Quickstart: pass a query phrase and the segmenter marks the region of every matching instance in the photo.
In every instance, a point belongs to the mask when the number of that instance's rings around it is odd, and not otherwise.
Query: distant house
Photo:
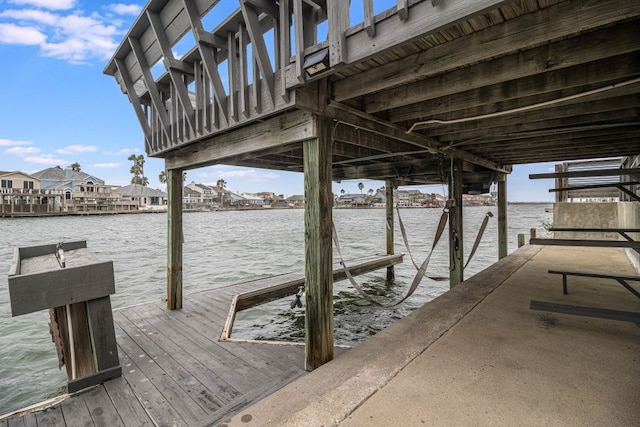
[[[118,186],[107,185],[104,180],[97,177],[81,171],[76,171],[69,167],[62,169],[59,165],[36,172],[32,176],[40,180],[41,190],[46,190],[55,196],[55,204],[62,210],[72,212],[107,211],[116,210],[131,210],[131,205],[124,203]]]
[[[136,184],[131,184],[120,188],[120,190],[124,199],[134,203],[139,210],[147,210],[151,211],[156,210],[160,211],[167,209],[167,194],[163,191]]]
[[[370,204],[366,201],[367,196],[363,194],[342,194],[338,199],[338,206],[343,207],[361,207]]]
[[[18,171],[0,171],[0,213],[25,213],[54,212],[56,207],[54,206],[55,196],[49,192],[41,190],[40,180],[28,174]]]
[[[182,198],[183,202],[183,209],[199,209],[203,206],[202,195],[199,191],[194,190],[187,186],[183,186],[183,194]]]
[[[299,208],[304,207],[305,203],[304,196],[302,195],[294,195],[285,199],[285,200],[289,205],[291,207]]]

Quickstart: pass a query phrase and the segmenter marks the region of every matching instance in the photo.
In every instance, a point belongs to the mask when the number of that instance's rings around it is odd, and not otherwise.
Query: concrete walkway
[[[504,425],[640,426],[640,327],[632,323],[530,310],[529,303],[533,300],[640,312],[640,300],[613,280],[569,277],[569,295],[562,295],[562,276],[548,274],[547,269],[565,269],[604,273],[635,274],[623,251],[611,249],[526,246],[399,321],[335,360],[292,383],[229,420],[226,425],[329,426]]]

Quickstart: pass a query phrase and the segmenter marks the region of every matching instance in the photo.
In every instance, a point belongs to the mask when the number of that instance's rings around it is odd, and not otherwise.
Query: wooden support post
[[[518,248],[519,248],[525,245],[525,237],[524,233],[520,233],[517,235],[518,243]]]
[[[393,193],[393,181],[387,180],[385,184],[386,210],[386,240],[387,254],[389,255],[394,254],[394,214],[393,210],[394,206]],[[394,266],[389,266],[387,269],[387,280],[389,281],[395,278]]]
[[[504,173],[498,181],[498,201],[497,199],[498,207],[498,256],[500,260],[508,255],[508,236],[507,213],[507,208],[508,204],[507,197],[507,177]]]
[[[530,239],[535,239],[536,237],[536,232],[537,234],[536,228],[530,228]]]
[[[182,207],[182,199],[183,171],[180,169],[168,169],[167,174],[168,206],[168,244],[167,287],[167,308],[171,310],[182,308],[182,277],[182,264],[183,230]]]
[[[334,358],[333,329],[332,218],[332,207],[333,201],[331,179],[332,171],[331,166],[332,154],[330,129],[331,125],[330,120],[316,115],[315,120],[317,138],[303,142],[304,160],[305,228],[305,293],[306,297],[305,348],[306,370],[313,370]]]
[[[463,227],[462,204],[462,191],[463,161],[460,159],[455,159],[453,163],[454,169],[449,184],[449,194],[455,204],[450,208],[449,219],[450,269],[450,287],[452,288],[460,283],[464,280],[463,269]]]

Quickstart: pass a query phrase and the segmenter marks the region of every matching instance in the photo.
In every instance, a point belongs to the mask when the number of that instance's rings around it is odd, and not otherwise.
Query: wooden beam
[[[142,103],[135,90],[134,85],[129,76],[126,66],[122,60],[115,58],[115,64],[125,86],[129,100],[133,107],[143,132],[145,140],[145,152],[148,154],[151,150],[151,130],[149,126],[148,119],[142,107]]]
[[[158,87],[151,73],[149,64],[147,62],[139,40],[130,36],[128,39],[132,49],[132,51],[142,71],[142,77],[152,101],[152,105],[162,126],[162,130],[165,134],[167,140],[171,140],[170,135],[169,119]]]
[[[333,93],[336,100],[340,101],[408,83],[415,80],[439,74],[462,67],[471,63],[476,63],[556,40],[600,26],[604,26],[640,14],[640,4],[623,0],[613,0],[606,2],[561,2],[557,5],[542,9],[538,12],[530,13],[480,31],[431,48],[427,50],[346,78],[334,83]],[[429,25],[435,25],[447,12],[435,13],[432,7],[425,3],[411,7],[411,15],[419,18],[410,21],[436,21]],[[377,43],[372,47],[371,42],[365,39],[363,48],[370,49],[380,48]],[[405,31],[405,25],[401,22],[396,22],[397,31]],[[450,2],[451,6],[461,5],[466,2]],[[424,26],[424,31],[428,33],[429,26]],[[477,2],[477,6],[481,7],[483,2]],[[357,56],[369,56],[364,53]],[[350,36],[349,45],[353,42]],[[381,39],[377,36],[376,43]],[[402,14],[397,18],[402,20]]]
[[[373,0],[364,0],[364,23],[365,29],[370,38],[374,38],[376,33],[375,29],[375,25],[373,7]]]
[[[547,101],[605,86],[610,83],[634,77],[640,73],[640,66],[634,54],[628,54],[558,70],[547,72],[542,75],[534,75],[523,78],[480,87],[392,109],[388,111],[390,121],[394,122],[407,121],[429,117],[441,117],[462,110],[469,110],[475,107],[484,107],[494,103],[493,110],[502,110],[510,108],[499,104],[508,101],[520,105],[529,105]]]
[[[498,201],[497,199],[498,207],[498,258],[501,259],[508,255],[508,228],[507,213],[508,209],[507,190],[507,174],[502,174],[497,183],[498,187]]]
[[[448,73],[444,76],[438,76],[407,84],[401,87],[381,91],[365,97],[365,111],[372,113],[453,94],[462,91],[541,74],[623,54],[631,53],[638,49],[637,41],[640,36],[640,29],[632,22],[585,34],[579,36],[519,52]]]
[[[181,74],[182,72],[173,67],[175,59],[168,40],[162,23],[158,14],[147,10],[146,12],[153,32],[157,41],[161,48],[163,55],[165,68],[169,74],[179,102],[184,110],[184,114],[193,133],[197,132],[196,131],[195,114],[186,85]],[[176,124],[182,118],[176,116],[175,120]],[[189,74],[193,72],[193,68],[185,67],[189,70]]]
[[[313,370],[332,360],[334,355],[333,332],[333,302],[332,247],[332,210],[333,200],[331,186],[331,122],[325,118],[316,116],[315,121],[317,138],[303,142],[304,152],[305,223],[305,285],[306,303],[305,308],[306,320],[305,324],[306,370]]]
[[[279,67],[280,77],[279,94],[285,102],[289,103],[289,94],[286,85],[286,69],[291,60],[291,20],[290,1],[280,1],[279,20],[279,50],[280,54],[279,59],[280,62]]]
[[[401,21],[406,21],[408,18],[408,0],[397,0],[396,10]]]
[[[328,24],[329,58],[331,67],[344,63],[347,57],[347,48],[345,31],[349,28],[349,2],[343,1],[328,1],[327,5]]]
[[[389,138],[405,142],[424,149],[433,150],[434,153],[438,152],[442,152],[442,146],[437,140],[430,138],[426,138],[415,133],[407,135],[406,130],[394,124],[375,117],[362,112],[337,103],[330,103],[323,113],[337,120],[347,122],[370,131],[374,133],[378,133]],[[498,164],[470,153],[453,148],[448,148],[445,154],[458,157],[471,163],[490,169],[505,172],[510,172],[505,170]]]
[[[222,162],[224,159],[243,154],[296,143],[315,137],[315,129],[312,123],[312,114],[307,112],[297,110],[292,112],[241,128],[233,132],[219,135],[193,143],[183,148],[168,152],[165,160],[167,169],[188,169],[210,165]]]
[[[267,84],[267,88],[271,97],[271,101],[275,106],[274,85],[274,76],[268,51],[262,33],[257,13],[253,6],[249,5],[243,0],[240,4],[248,33],[251,41],[255,48],[254,52],[257,52],[257,64],[264,79]]]
[[[303,69],[303,65],[305,60],[304,55],[304,50],[305,46],[303,22],[302,0],[293,0],[293,4],[294,26],[296,62],[295,63],[295,78],[298,83],[304,83],[306,79],[305,73]]]
[[[394,254],[394,206],[393,193],[394,187],[392,181],[388,180],[385,183],[386,211],[386,246],[387,254],[390,255]],[[387,280],[389,281],[394,280],[395,276],[394,266],[387,267]]]
[[[216,57],[217,48],[212,46],[212,44],[205,41],[206,33],[204,29],[195,4],[194,2],[187,0],[183,0],[184,5],[184,9],[190,22],[190,26],[196,40],[197,46],[204,68],[210,79],[214,94],[214,98],[218,106],[218,110],[224,117],[225,121],[229,122],[226,102],[227,104],[227,98],[221,78],[218,71]],[[219,37],[213,41],[218,45],[226,46],[226,40]]]
[[[464,270],[463,268],[464,262],[463,239],[464,235],[463,230],[463,215],[462,211],[463,205],[462,195],[463,185],[463,163],[461,159],[454,159],[454,168],[449,184],[449,198],[453,200],[453,205],[449,209],[449,231],[450,275],[450,289],[459,284],[464,280]]]
[[[624,176],[640,174],[640,168],[618,168],[614,169],[603,169],[587,170],[563,172],[536,174],[530,174],[528,179],[540,179],[563,178],[588,177],[618,176]]]
[[[173,310],[182,308],[183,298],[183,229],[182,206],[183,172],[181,169],[167,169],[167,181],[168,203],[168,231],[167,235],[168,239],[167,270],[167,309]]]

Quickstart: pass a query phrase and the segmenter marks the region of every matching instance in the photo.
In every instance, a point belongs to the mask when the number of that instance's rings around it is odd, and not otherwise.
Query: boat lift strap
[[[375,305],[386,308],[393,307],[403,302],[414,293],[425,274],[434,250],[441,237],[448,219],[449,209],[445,208],[442,213],[430,252],[420,266],[419,268],[414,261],[414,265],[418,270],[406,295],[396,302],[388,304],[382,303],[367,295],[351,274],[348,267],[344,261],[341,251],[336,229],[334,224],[332,224],[333,241],[340,259],[340,264],[342,265],[348,279],[352,285],[363,298]],[[403,235],[406,239],[404,232]]]

